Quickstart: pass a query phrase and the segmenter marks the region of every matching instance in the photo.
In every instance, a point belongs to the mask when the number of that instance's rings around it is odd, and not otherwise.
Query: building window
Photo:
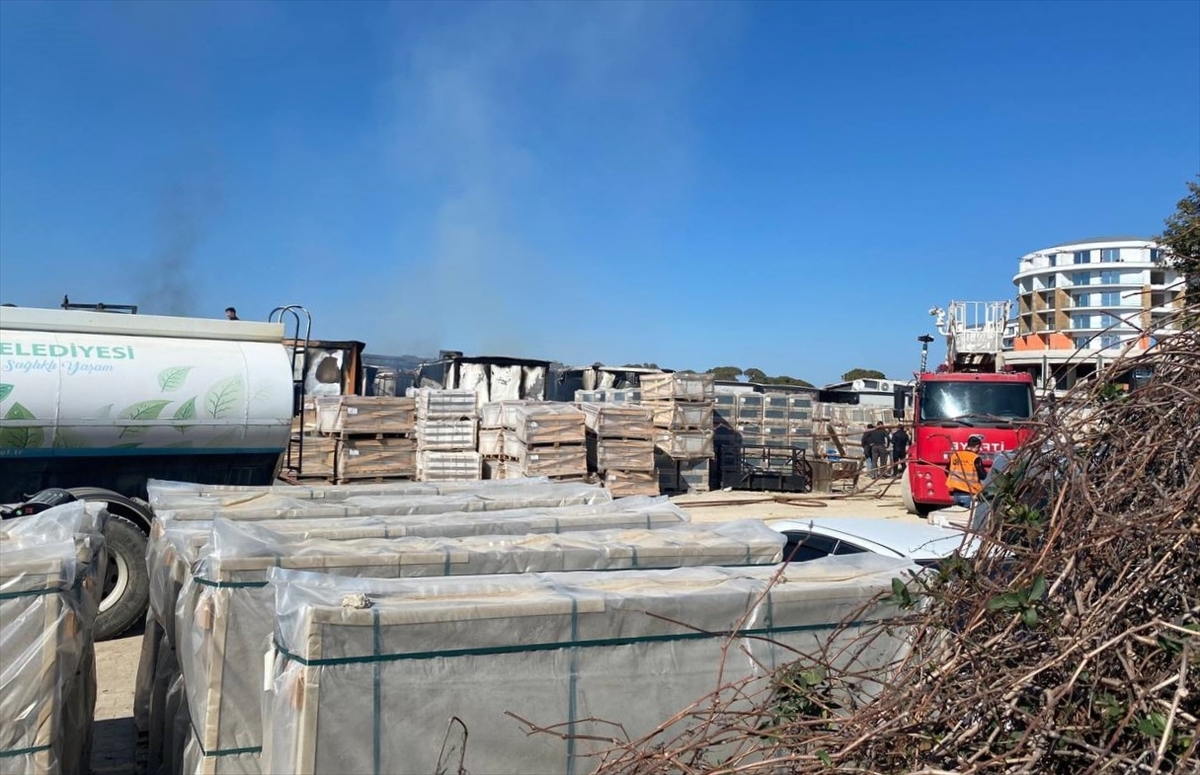
[[[1085,271],[1080,272],[1074,272],[1071,276],[1071,280],[1074,285],[1087,285],[1091,283],[1092,273]]]
[[[1092,317],[1091,315],[1084,314],[1071,316],[1071,328],[1079,330],[1090,329]]]
[[[1079,336],[1074,338],[1074,343],[1077,349],[1090,349],[1092,338],[1087,336]]]
[[[1157,262],[1161,261],[1162,257],[1162,250],[1155,248],[1149,250],[1151,262]]]
[[[1101,263],[1109,263],[1118,262],[1120,259],[1120,249],[1116,248],[1101,249]]]
[[[1108,270],[1101,272],[1101,284],[1120,284],[1120,273],[1115,270]]]
[[[1045,289],[1046,288],[1055,288],[1057,275],[1051,275],[1043,279]]]
[[[1107,349],[1116,347],[1120,345],[1121,341],[1120,337],[1115,335],[1106,335],[1100,337],[1100,345],[1102,349]]]
[[[1084,293],[1075,295],[1074,300],[1074,306],[1079,307],[1086,307],[1090,306],[1090,294]]]
[[[1048,262],[1048,266],[1053,267],[1057,266],[1057,254],[1052,253],[1047,255]]]
[[[1107,307],[1118,307],[1122,305],[1121,293],[1118,291],[1106,291],[1101,294],[1101,305]]]
[[[1073,263],[1077,265],[1090,263],[1091,259],[1091,251],[1075,251],[1073,255]]]

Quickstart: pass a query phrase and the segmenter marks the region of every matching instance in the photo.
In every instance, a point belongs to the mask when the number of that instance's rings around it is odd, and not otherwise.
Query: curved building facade
[[[1117,357],[1127,349],[1142,350],[1152,346],[1158,336],[1175,328],[1171,315],[1183,306],[1184,284],[1182,276],[1165,262],[1164,253],[1155,242],[1139,237],[1102,237],[1055,245],[1022,256],[1014,282],[1017,287],[1017,316],[1011,336],[1011,350],[1005,353],[1005,363],[1020,371],[1032,372],[1041,390],[1064,391],[1096,371],[1106,361]]]

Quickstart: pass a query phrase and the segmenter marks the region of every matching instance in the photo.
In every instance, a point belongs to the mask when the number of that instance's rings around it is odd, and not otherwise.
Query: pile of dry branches
[[[862,678],[832,667],[846,662],[829,652],[805,655],[774,675],[767,691],[750,684],[723,687],[676,718],[688,731],[666,726],[641,740],[615,741],[595,771],[604,775],[643,773],[1067,773],[1200,772],[1200,356],[1200,332],[1193,329],[1164,340],[1144,357],[1111,365],[1097,378],[1042,411],[1035,438],[1024,446],[992,492],[993,513],[980,532],[981,549],[972,560],[953,563],[938,575],[909,580],[894,592],[906,606],[912,648],[899,658],[874,700],[849,701],[851,695],[862,697]],[[1118,389],[1115,378],[1134,366],[1153,370],[1151,382],[1130,392]]]

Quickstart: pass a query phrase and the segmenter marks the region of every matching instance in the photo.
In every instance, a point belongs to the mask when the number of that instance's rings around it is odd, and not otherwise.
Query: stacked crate
[[[315,425],[320,437],[333,442],[333,478],[340,483],[357,480],[412,479],[416,476],[415,403],[412,398],[348,396],[315,398]],[[321,460],[328,460],[328,446],[316,448]],[[308,475],[310,470],[302,468],[302,472]]]
[[[659,495],[659,489],[655,471],[655,429],[651,408],[634,404],[600,403],[580,403],[580,409],[584,413],[587,432],[587,460],[589,472],[597,474],[616,498],[638,495]]]
[[[868,426],[881,423],[891,425],[895,423],[891,407],[875,406],[857,406],[842,404],[814,403],[812,407],[812,444],[818,456],[836,456],[862,460],[861,438]]]
[[[514,433],[505,431],[505,410],[516,402],[512,401],[486,402],[480,409],[480,427],[478,437],[478,450],[482,459],[483,478],[490,480],[514,479],[522,477],[518,462],[520,450],[518,441]]]
[[[661,492],[701,493],[710,491],[710,475],[714,433],[713,421],[714,375],[689,372],[663,374],[646,374],[641,377],[642,402],[651,409],[655,427],[656,467]]]
[[[585,417],[582,411],[568,404],[536,401],[503,402],[496,408],[484,407],[488,425],[500,424],[498,437],[494,440],[490,433],[487,443],[492,459],[503,457],[503,478],[544,476],[560,480],[581,480],[587,477],[587,453]]]
[[[788,442],[790,447],[803,449],[810,454],[813,450],[813,396],[804,394],[792,394],[787,396]]]
[[[408,392],[416,400],[417,456],[417,476],[420,481],[455,481],[478,480],[483,478],[482,460],[477,449],[478,414],[476,408],[476,393],[470,390],[447,390],[424,388],[410,388]]]
[[[336,478],[337,439],[333,436],[322,435],[318,429],[316,406],[317,398],[309,397],[303,401],[301,415],[293,417],[291,432],[289,456],[290,464],[299,468],[299,477],[304,478],[317,478],[331,481]]]

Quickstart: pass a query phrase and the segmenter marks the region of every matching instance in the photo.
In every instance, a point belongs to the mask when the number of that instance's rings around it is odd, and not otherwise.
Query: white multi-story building
[[[1184,278],[1164,262],[1164,252],[1152,241],[1135,237],[1104,237],[1065,243],[1023,255],[1013,282],[1017,287],[1017,317],[1009,351],[1004,354],[1004,362],[1016,370],[1031,372],[1041,390],[1064,391],[1095,372],[1104,362],[1127,352],[1140,352],[1154,345],[1157,337],[1178,327],[1174,314],[1183,306]]]

